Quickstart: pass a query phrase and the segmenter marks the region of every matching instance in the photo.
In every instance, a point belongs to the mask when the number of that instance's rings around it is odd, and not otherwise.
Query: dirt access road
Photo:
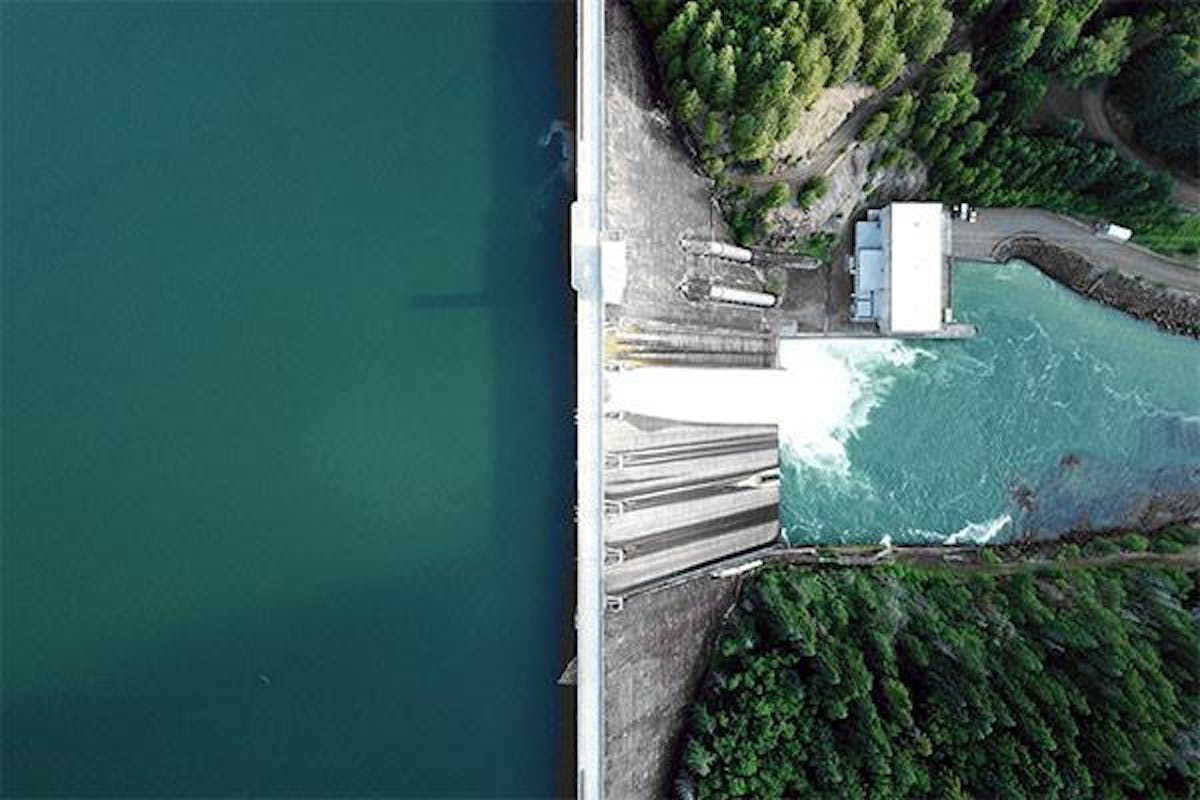
[[[1138,564],[1180,568],[1191,571],[1200,569],[1200,547],[1188,547],[1178,553],[1161,553],[1150,551],[1124,551],[1107,555],[1081,556],[1060,560],[1045,552],[1054,543],[1046,543],[1041,552],[995,563],[987,563],[980,558],[981,549],[976,546],[906,546],[887,548],[875,545],[853,546],[779,548],[766,555],[764,561],[819,567],[845,567],[866,568],[897,563],[1001,573],[1011,573],[1024,569],[1063,568],[1090,568],[1129,564]]]
[[[1200,209],[1200,182],[1171,168],[1155,156],[1140,149],[1134,142],[1123,139],[1112,122],[1109,105],[1106,99],[1107,83],[1096,87],[1077,90],[1081,118],[1085,124],[1085,132],[1091,137],[1111,144],[1123,157],[1140,162],[1151,168],[1170,174],[1174,181],[1172,200],[1193,210]]]
[[[860,103],[825,142],[815,149],[800,163],[787,169],[768,175],[734,175],[732,182],[740,185],[763,186],[783,181],[793,184],[798,184],[829,171],[834,164],[857,140],[858,133],[868,120],[892,98],[914,85],[927,72],[930,63],[914,68],[910,67],[891,85]]]
[[[768,175],[735,175],[731,182],[740,185],[762,186],[782,181],[797,185],[829,170],[838,159],[856,142],[858,133],[874,114],[883,108],[890,99],[913,86],[934,66],[948,54],[971,49],[973,31],[987,31],[992,21],[998,18],[1011,0],[1001,0],[994,4],[983,18],[970,24],[959,23],[943,46],[939,54],[924,64],[907,66],[892,84],[860,103],[823,144],[809,154],[808,158],[791,168]]]

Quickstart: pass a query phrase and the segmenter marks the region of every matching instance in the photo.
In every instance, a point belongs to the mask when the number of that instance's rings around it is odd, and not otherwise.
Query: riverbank
[[[608,658],[624,668],[609,675],[606,702],[608,742],[609,791],[618,797],[668,797],[680,762],[688,708],[710,662],[718,631],[738,603],[745,578],[716,579],[704,574],[678,585],[628,599],[621,613],[608,616],[609,636],[605,646]],[[1117,532],[1097,535],[1075,534],[1054,542],[1016,542],[995,546],[909,546],[851,545],[773,548],[758,555],[765,564],[786,564],[835,569],[866,569],[895,564],[923,567],[1003,573],[1024,569],[1097,567],[1130,564],[1200,569],[1200,518],[1189,526],[1174,526],[1149,532]],[[612,679],[631,670],[637,674],[637,683]]]
[[[995,257],[1001,261],[1020,259],[1031,263],[1044,273],[1082,296],[1120,310],[1138,319],[1152,322],[1164,331],[1200,339],[1200,295],[1129,277],[1114,269],[1104,269],[1082,255],[1051,244],[1033,236],[1018,236],[1000,243],[995,250]]]
[[[1178,746],[1200,720],[1190,699],[1198,689],[1193,660],[1200,640],[1195,611],[1196,530],[1156,543],[1169,552],[1129,559],[1128,567],[1106,556],[1086,557],[1067,544],[1046,564],[1021,560],[1008,567],[989,549],[984,565],[885,565],[854,569],[771,564],[743,583],[736,610],[717,633],[707,676],[690,709],[676,786],[694,797],[841,797],[848,786],[869,797],[1043,797],[1057,789],[1101,796],[1123,796],[1122,787],[1136,786],[1140,796],[1185,796],[1200,774]],[[1148,540],[1131,538],[1131,546],[1146,547]]]
[[[1187,569],[1200,569],[1200,517],[1192,516],[1184,522],[1142,531],[1118,530],[1101,533],[1075,532],[1053,541],[1015,541],[997,545],[941,545],[925,546],[849,545],[779,548],[763,555],[763,561],[826,567],[861,568],[895,563],[919,566],[949,566],[965,569],[984,569],[1004,572],[1037,565],[1106,566],[1122,563],[1148,563],[1180,566]]]

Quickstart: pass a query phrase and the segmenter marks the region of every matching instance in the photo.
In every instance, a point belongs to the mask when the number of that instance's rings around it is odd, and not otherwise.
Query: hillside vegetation
[[[893,83],[908,65],[923,72],[910,91],[898,93],[859,130],[859,139],[875,143],[879,167],[890,167],[918,157],[930,168],[930,198],[988,206],[1042,207],[1090,219],[1113,219],[1134,228],[1143,242],[1171,254],[1200,252],[1194,217],[1173,206],[1171,177],[1121,157],[1110,145],[1081,138],[1082,122],[1036,123],[1034,118],[1052,80],[1077,88],[1113,77],[1134,110],[1140,136],[1149,146],[1178,160],[1192,158],[1196,147],[1195,126],[1200,123],[1200,75],[1196,60],[1200,29],[1200,4],[1148,2],[1106,10],[1102,0],[893,0],[637,0],[636,7],[655,40],[655,52],[677,116],[697,146],[704,168],[722,187],[733,169],[771,172],[776,144],[787,137],[824,87],[855,79],[881,88]],[[764,213],[775,205],[732,196],[725,202],[739,240],[750,242],[761,232]],[[941,54],[955,24],[955,14],[975,49]],[[1124,72],[1136,36],[1149,41]]]
[[[1101,0],[1010,0],[992,27],[981,36],[980,59],[972,59],[965,53],[951,55],[922,83],[915,127],[908,137],[900,130],[892,142],[915,151],[930,167],[932,196],[948,201],[965,200],[983,206],[1041,207],[1090,219],[1114,219],[1137,230],[1140,240],[1169,253],[1195,254],[1200,248],[1193,217],[1176,208],[1171,200],[1171,177],[1121,157],[1112,146],[1079,137],[1082,122],[1037,126],[1031,123],[1052,79],[1075,85],[1102,79],[1119,71],[1130,51],[1128,40],[1136,20],[1125,16],[1098,18]],[[1200,18],[1176,12],[1175,24],[1193,28]]]
[[[708,674],[693,707],[678,784],[680,796],[702,798],[1142,798],[1195,797],[1200,785],[1200,609],[1195,574],[1169,568],[1130,566],[1022,570],[891,567],[836,569],[792,566],[768,568],[746,584],[740,604],[719,637]]]
[[[1115,84],[1122,106],[1128,110],[1135,120],[1138,139],[1145,147],[1166,157],[1179,168],[1193,174],[1200,172],[1200,32],[1183,30],[1163,37],[1138,52],[1124,68]]]
[[[940,50],[950,32],[953,18],[943,0],[687,0],[636,0],[635,7],[655,40],[655,51],[679,121],[690,127],[701,148],[706,168],[714,176],[724,171],[727,163],[745,162],[764,167],[776,145],[796,129],[800,114],[814,103],[822,89],[855,78],[881,88],[895,81],[907,62],[925,63]]]
[[[973,71],[970,53],[956,53],[943,59],[923,82],[911,129],[898,128],[892,139],[894,144],[912,149],[930,166],[932,196],[951,202],[964,199],[977,205],[1039,207],[1083,216],[1116,218],[1143,231],[1175,216],[1170,200],[1171,178],[1119,156],[1113,147],[1056,130],[1026,130],[1023,126],[1045,94],[1045,80],[1036,72],[979,76]],[[985,89],[980,90],[981,79],[987,81]]]

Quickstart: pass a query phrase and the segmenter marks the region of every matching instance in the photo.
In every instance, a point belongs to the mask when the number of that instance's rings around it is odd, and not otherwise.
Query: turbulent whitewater
[[[878,339],[863,341],[826,341],[817,346],[783,347],[780,370],[744,369],[644,368],[614,375],[609,382],[609,407],[655,417],[710,424],[774,424],[780,426],[781,445],[793,460],[846,479],[850,466],[845,443],[866,423],[871,409],[893,380],[887,368],[910,366],[918,353],[895,341]]]
[[[843,444],[847,468],[827,469],[781,433],[784,481],[782,521],[792,542],[878,541],[888,534],[894,542],[939,541],[950,543],[1001,541],[1021,537],[1050,538],[1073,530],[1161,524],[1183,515],[1200,513],[1200,345],[1080,298],[1025,264],[960,263],[955,270],[955,307],[960,318],[978,325],[980,335],[969,341],[905,344],[884,363],[848,361],[861,415],[851,418]],[[790,369],[799,363],[795,350],[818,352],[802,360],[820,359],[854,345],[845,343],[799,341],[785,343],[784,362]],[[816,397],[840,390],[813,379],[795,405],[795,416],[804,416]],[[784,431],[806,423],[785,419]]]
[[[965,341],[907,343],[889,340],[788,340],[781,345],[781,371],[645,369],[622,374],[611,382],[610,406],[655,416],[713,423],[771,423],[779,425],[783,487],[781,521],[791,542],[992,542],[1027,536],[1047,539],[1073,530],[1154,525],[1200,511],[1200,345],[1081,299],[1025,264],[959,263],[954,276],[957,317],[978,325],[978,337]]]

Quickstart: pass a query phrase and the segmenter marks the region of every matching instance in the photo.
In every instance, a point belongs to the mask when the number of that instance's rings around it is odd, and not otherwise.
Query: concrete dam
[[[619,605],[624,594],[645,590],[701,566],[771,544],[778,539],[779,493],[777,428],[766,425],[703,425],[621,413],[605,420],[605,590],[612,604]]]

